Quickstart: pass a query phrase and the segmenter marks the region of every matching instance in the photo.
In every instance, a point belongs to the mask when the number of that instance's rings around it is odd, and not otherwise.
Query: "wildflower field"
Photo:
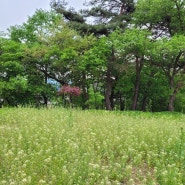
[[[154,113],[132,112],[112,112],[91,110],[87,111],[57,108],[49,109],[17,108],[2,108],[0,111],[0,185],[39,185],[43,184],[50,185],[114,185],[185,185],[185,115],[176,113]]]

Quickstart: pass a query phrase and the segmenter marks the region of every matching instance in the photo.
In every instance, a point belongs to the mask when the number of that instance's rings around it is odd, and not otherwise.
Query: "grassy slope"
[[[89,185],[100,184],[126,184],[130,185],[135,184],[145,184],[178,185],[185,184],[185,158],[185,140],[184,135],[185,121],[185,115],[180,114],[160,113],[153,114],[138,112],[118,112],[96,111],[87,111],[60,109],[37,110],[28,108],[24,109],[0,109],[0,184],[19,184],[49,184],[60,185],[85,184]]]

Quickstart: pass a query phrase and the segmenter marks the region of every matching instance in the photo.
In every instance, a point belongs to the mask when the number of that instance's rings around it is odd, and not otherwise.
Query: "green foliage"
[[[104,97],[100,92],[95,92],[92,86],[88,89],[89,97],[88,101],[86,102],[87,106],[88,104],[90,108],[95,109],[102,109],[102,105]]]
[[[14,90],[15,94],[17,92],[24,92],[27,88],[27,81],[26,77],[18,76],[14,77],[16,78],[11,78],[9,79],[9,83],[7,83],[6,90],[9,91]]]
[[[184,98],[185,89],[183,88],[178,94],[176,98],[175,107],[175,111],[185,113],[185,96]]]
[[[163,31],[163,35],[165,34],[169,34],[172,36],[176,34],[177,33],[184,34],[185,19],[184,18],[185,12],[184,8],[185,2],[180,0],[139,0],[136,5],[136,11],[134,14],[134,22],[138,25],[144,25],[148,27],[150,29],[162,29],[160,35]]]
[[[148,56],[148,51],[150,51],[151,45],[150,38],[149,40],[150,32],[146,31],[147,30],[142,30],[134,28],[135,29],[128,29],[124,32],[125,33],[120,35],[119,45],[121,51],[123,51],[123,54],[127,54],[132,55],[139,57],[142,57],[144,55]],[[120,43],[121,40],[122,43]]]
[[[89,69],[97,69],[102,67],[106,65],[106,63],[105,65],[108,55],[110,55],[110,47],[106,40],[106,37],[102,37],[96,42],[95,43],[91,48],[84,53],[81,63],[82,68],[87,69],[91,68]]]
[[[94,6],[80,12],[76,12],[72,9],[67,10],[65,5],[60,1],[52,1],[52,6],[58,13],[52,10],[51,11],[37,10],[33,16],[30,16],[26,22],[19,26],[10,27],[9,32],[9,38],[0,37],[0,97],[6,101],[6,105],[10,105],[15,106],[19,105],[44,103],[57,99],[57,88],[48,83],[48,78],[55,81],[60,85],[71,85],[81,87],[82,94],[79,98],[73,99],[74,107],[91,108],[96,108],[105,107],[109,109],[117,108],[124,109],[131,109],[154,111],[165,111],[171,102],[171,110],[174,110],[174,105],[179,112],[183,109],[184,79],[185,61],[184,63],[185,45],[185,39],[184,34],[185,26],[185,20],[184,1],[176,0],[140,0],[136,2],[132,0],[119,1],[109,1],[91,0],[88,4]],[[97,23],[91,24],[85,20],[90,16]],[[102,105],[103,98],[106,106]]]
[[[58,30],[61,25],[61,15],[57,14],[53,11],[45,11],[41,9],[39,10],[37,10],[34,15],[28,18],[27,22],[20,26],[11,26],[9,30],[11,39],[18,42],[25,42],[31,44],[34,42],[46,41],[45,40],[45,38],[52,35],[53,33],[54,32]]]

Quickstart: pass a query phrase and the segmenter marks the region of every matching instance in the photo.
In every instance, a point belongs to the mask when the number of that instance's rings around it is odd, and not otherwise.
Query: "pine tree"
[[[131,21],[132,17],[132,13],[133,13],[135,9],[135,5],[134,0],[118,0],[114,1],[110,0],[92,0],[85,4],[88,8],[89,9],[83,9],[78,12],[73,8],[71,8],[67,9],[67,3],[64,1],[60,1],[52,0],[51,3],[51,7],[57,11],[57,12],[62,14],[70,26],[78,31],[82,34],[92,34],[92,33],[97,36],[103,35],[107,35],[112,31],[117,29],[120,28],[124,30],[129,24]]]

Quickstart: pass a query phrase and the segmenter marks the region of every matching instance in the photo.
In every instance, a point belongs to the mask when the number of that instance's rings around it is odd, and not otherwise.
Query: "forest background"
[[[29,17],[27,21],[21,25],[11,26],[7,34],[0,37],[0,106],[62,106],[79,107],[83,109],[131,110],[138,110],[158,112],[161,111],[175,111],[184,112],[185,110],[185,38],[185,2],[181,0],[118,0],[114,1],[108,0],[91,0],[86,3],[86,9],[78,11],[72,8],[68,8],[66,2],[51,0],[51,11],[37,10],[33,16]]]

